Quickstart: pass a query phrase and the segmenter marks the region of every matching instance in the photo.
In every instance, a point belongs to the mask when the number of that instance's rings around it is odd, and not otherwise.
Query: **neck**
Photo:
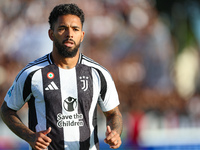
[[[77,53],[74,57],[70,58],[66,58],[62,56],[54,51],[52,51],[52,55],[54,63],[59,67],[63,69],[71,69],[75,67],[78,61],[79,57],[79,49]]]

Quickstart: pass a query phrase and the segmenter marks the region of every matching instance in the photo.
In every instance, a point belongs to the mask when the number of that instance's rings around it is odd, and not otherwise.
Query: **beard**
[[[74,42],[75,47],[73,48],[65,46],[67,45],[61,44],[60,44],[58,40],[56,38],[54,39],[55,45],[55,47],[58,49],[58,53],[62,56],[66,58],[71,58],[75,56],[76,56],[77,53],[81,43],[81,40],[78,44],[78,46],[75,41],[71,39],[67,39]],[[63,43],[65,42],[64,40]]]

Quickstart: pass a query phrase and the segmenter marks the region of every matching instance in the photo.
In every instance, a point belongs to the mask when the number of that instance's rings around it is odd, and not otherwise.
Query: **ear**
[[[49,38],[53,41],[54,41],[54,36],[53,31],[54,30],[50,29],[48,31]]]
[[[81,42],[83,41],[85,33],[86,32],[82,31]]]

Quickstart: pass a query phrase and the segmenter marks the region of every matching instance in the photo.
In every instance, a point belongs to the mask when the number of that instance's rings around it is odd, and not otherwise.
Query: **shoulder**
[[[36,61],[31,62],[24,67],[18,74],[16,77],[16,83],[18,80],[22,80],[26,79],[29,74],[38,70],[48,65],[52,64],[51,57],[50,59],[50,54],[48,54],[46,55],[35,60]]]
[[[88,57],[83,54],[80,54],[80,56],[79,63],[82,64],[83,64],[90,67],[94,69],[99,73],[103,74],[105,76],[110,76],[111,78],[111,76],[108,70],[104,67],[92,59]]]

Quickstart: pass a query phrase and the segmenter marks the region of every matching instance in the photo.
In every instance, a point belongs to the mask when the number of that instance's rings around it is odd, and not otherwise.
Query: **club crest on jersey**
[[[53,72],[49,72],[48,71],[47,76],[49,79],[53,79],[54,77],[54,73]]]
[[[81,83],[82,81],[82,85],[81,89],[84,91],[86,91],[88,88],[88,81],[89,77],[85,76],[81,76],[80,78],[79,76]]]
[[[70,112],[75,110],[77,106],[77,99],[76,99],[72,97],[69,97],[64,100],[64,104],[63,105],[65,110]]]

